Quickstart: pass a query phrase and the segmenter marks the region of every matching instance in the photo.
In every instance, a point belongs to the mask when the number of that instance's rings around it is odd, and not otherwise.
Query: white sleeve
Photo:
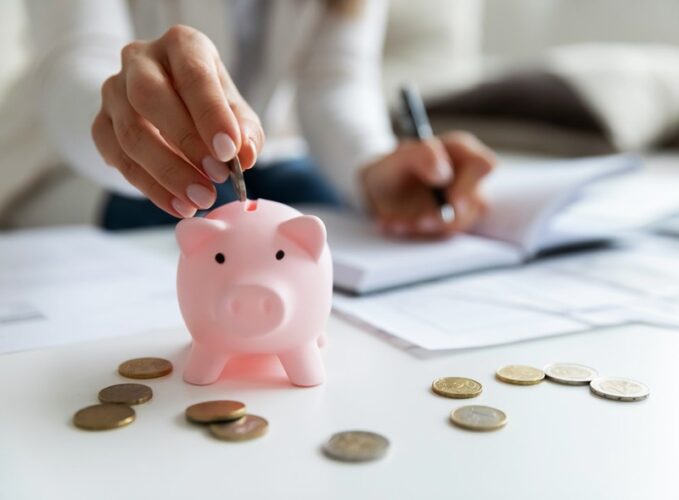
[[[139,191],[126,182],[118,170],[105,164],[98,152],[91,137],[91,124],[101,104],[100,90],[103,81],[120,70],[120,49],[133,38],[127,3],[123,0],[92,1],[88,0],[28,0],[26,4],[28,9],[32,48],[37,62],[35,70],[35,81],[40,113],[47,137],[65,162],[79,173],[107,189],[131,196],[140,196]]]
[[[392,151],[397,143],[391,128],[388,111],[381,87],[381,59],[388,2],[384,0],[371,0],[362,3],[362,10],[354,16],[329,12],[325,14],[301,71],[298,85],[297,108],[301,129],[309,145],[310,152],[326,175],[349,203],[360,207],[363,203],[362,194],[357,177],[358,170],[371,160]]]

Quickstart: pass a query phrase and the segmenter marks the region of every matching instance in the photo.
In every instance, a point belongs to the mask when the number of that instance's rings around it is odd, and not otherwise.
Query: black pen
[[[414,85],[403,85],[401,88],[401,94],[403,110],[403,117],[406,122],[406,129],[410,135],[420,140],[426,140],[432,138],[434,135],[423,101],[420,94]],[[432,192],[440,211],[441,218],[444,223],[451,223],[455,217],[455,212],[453,207],[448,200],[445,189],[438,187],[434,187]]]

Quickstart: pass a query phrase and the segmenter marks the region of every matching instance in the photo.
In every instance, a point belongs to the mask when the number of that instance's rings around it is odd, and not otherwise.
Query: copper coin
[[[145,403],[151,399],[153,395],[151,388],[145,385],[133,383],[124,383],[110,386],[101,390],[98,395],[99,400],[103,403],[123,404],[132,405]]]
[[[133,409],[125,405],[117,404],[96,404],[98,405],[89,406],[78,411],[73,418],[73,422],[76,427],[86,430],[107,430],[122,427],[132,423],[135,419],[135,413]]]
[[[146,357],[128,360],[119,365],[118,370],[119,374],[127,378],[140,379],[148,379],[161,377],[170,374],[173,368],[171,363],[167,360],[160,358]]]
[[[223,400],[201,402],[193,405],[186,408],[185,413],[188,420],[197,423],[205,424],[231,421],[236,420],[244,416],[246,412],[246,406],[242,403],[237,401]]]
[[[209,424],[209,429],[213,436],[219,439],[229,441],[244,441],[254,439],[260,437],[265,434],[268,428],[268,422],[264,418],[254,415],[247,415],[239,419],[231,422]]]

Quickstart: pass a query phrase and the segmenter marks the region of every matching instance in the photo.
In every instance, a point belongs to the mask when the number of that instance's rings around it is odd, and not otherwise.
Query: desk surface
[[[324,353],[329,381],[320,388],[291,388],[275,358],[233,361],[218,384],[202,388],[182,383],[181,373],[190,339],[184,330],[160,332],[0,356],[0,499],[61,498],[215,498],[439,498],[662,499],[679,497],[676,466],[679,455],[679,401],[676,380],[677,332],[637,325],[420,359],[333,316],[329,325],[329,343]],[[115,372],[121,360],[147,355],[167,357],[177,370],[167,378],[147,381],[154,391],[154,400],[137,408],[137,421],[125,428],[95,434],[73,428],[70,418],[77,409],[95,403],[98,389],[125,380]],[[569,387],[548,382],[528,387],[505,385],[493,379],[496,367],[517,362],[540,366],[558,360],[580,362],[597,368],[601,374],[626,376],[644,381],[651,389],[651,398],[639,403],[616,403],[591,396],[587,387]],[[269,434],[255,441],[235,444],[214,440],[203,430],[185,422],[183,411],[190,403],[217,398],[237,399],[247,403],[249,410],[270,420]],[[447,419],[451,410],[466,403],[434,396],[429,390],[433,378],[448,375],[470,376],[482,382],[485,391],[472,402],[498,407],[508,413],[509,423],[500,432],[474,433],[453,427]],[[332,462],[323,456],[319,447],[333,432],[360,428],[383,433],[393,442],[388,456],[379,462],[358,465]]]

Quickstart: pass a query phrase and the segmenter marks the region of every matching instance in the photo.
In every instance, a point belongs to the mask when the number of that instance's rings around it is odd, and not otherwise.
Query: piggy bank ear
[[[326,230],[324,225],[320,218],[313,216],[305,215],[294,218],[282,223],[278,227],[278,231],[284,236],[298,245],[310,255],[314,260],[318,260],[326,244]]]
[[[224,221],[194,217],[181,220],[176,226],[175,235],[181,251],[184,256],[189,256],[198,249],[206,242],[218,234],[226,230],[228,226]]]

